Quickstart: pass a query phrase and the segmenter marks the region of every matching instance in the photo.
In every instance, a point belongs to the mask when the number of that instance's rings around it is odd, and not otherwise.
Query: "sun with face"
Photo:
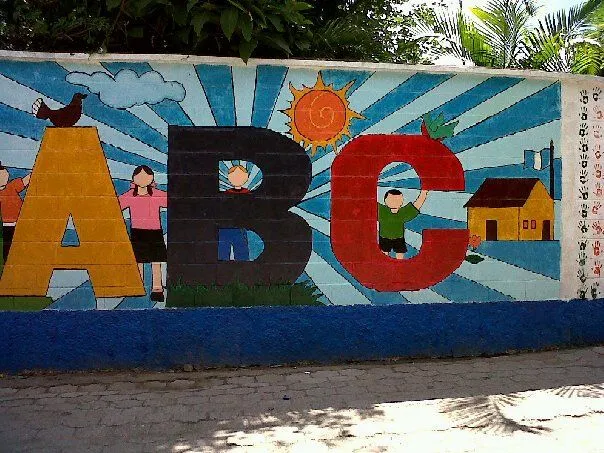
[[[314,155],[319,147],[325,148],[330,145],[337,154],[337,143],[345,136],[350,136],[350,124],[353,118],[363,119],[363,116],[352,110],[346,97],[347,92],[354,83],[354,79],[339,90],[334,89],[333,85],[325,85],[320,72],[315,84],[312,88],[303,85],[301,89],[297,89],[290,82],[290,90],[294,97],[289,108],[282,111],[291,119],[287,124],[290,128],[290,132],[294,140],[306,149],[310,148],[311,155]]]

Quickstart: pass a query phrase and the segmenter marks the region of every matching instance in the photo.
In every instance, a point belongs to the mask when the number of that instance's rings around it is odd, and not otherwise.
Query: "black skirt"
[[[155,230],[139,229],[131,228],[131,240],[135,256],[137,263],[163,262],[167,261],[167,253],[162,230]]]

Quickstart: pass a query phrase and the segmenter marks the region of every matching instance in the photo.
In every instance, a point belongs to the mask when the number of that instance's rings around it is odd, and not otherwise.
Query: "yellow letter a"
[[[27,296],[45,296],[54,269],[87,269],[97,297],[137,296],[145,294],[133,252],[96,128],[92,127],[74,127],[69,128],[47,128],[37,155],[31,179],[18,221],[10,251],[0,282],[0,295]],[[76,247],[62,247],[61,242],[70,215],[74,218],[80,245]]]

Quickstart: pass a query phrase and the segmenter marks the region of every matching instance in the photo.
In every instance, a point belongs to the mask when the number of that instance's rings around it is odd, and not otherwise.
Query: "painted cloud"
[[[146,72],[139,76],[133,71],[129,69],[120,70],[113,78],[110,74],[102,72],[95,72],[91,74],[79,72],[73,72],[67,75],[66,79],[69,83],[86,87],[92,94],[98,94],[101,101],[110,107],[123,109],[146,104],[156,104],[164,100],[182,101],[185,96],[185,88],[177,81],[165,81],[160,73],[153,71]]]

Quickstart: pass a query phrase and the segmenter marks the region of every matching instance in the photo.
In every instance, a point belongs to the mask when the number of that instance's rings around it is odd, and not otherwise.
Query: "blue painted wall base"
[[[374,306],[224,309],[220,308],[124,311],[45,311],[28,313],[0,312],[1,371],[14,372],[28,369],[83,370],[138,367],[160,369],[191,363],[206,366],[268,365],[309,361],[321,363],[394,357],[438,357],[490,355],[513,351],[589,345],[604,343],[604,299],[590,301],[544,301],[465,304],[438,304]]]

